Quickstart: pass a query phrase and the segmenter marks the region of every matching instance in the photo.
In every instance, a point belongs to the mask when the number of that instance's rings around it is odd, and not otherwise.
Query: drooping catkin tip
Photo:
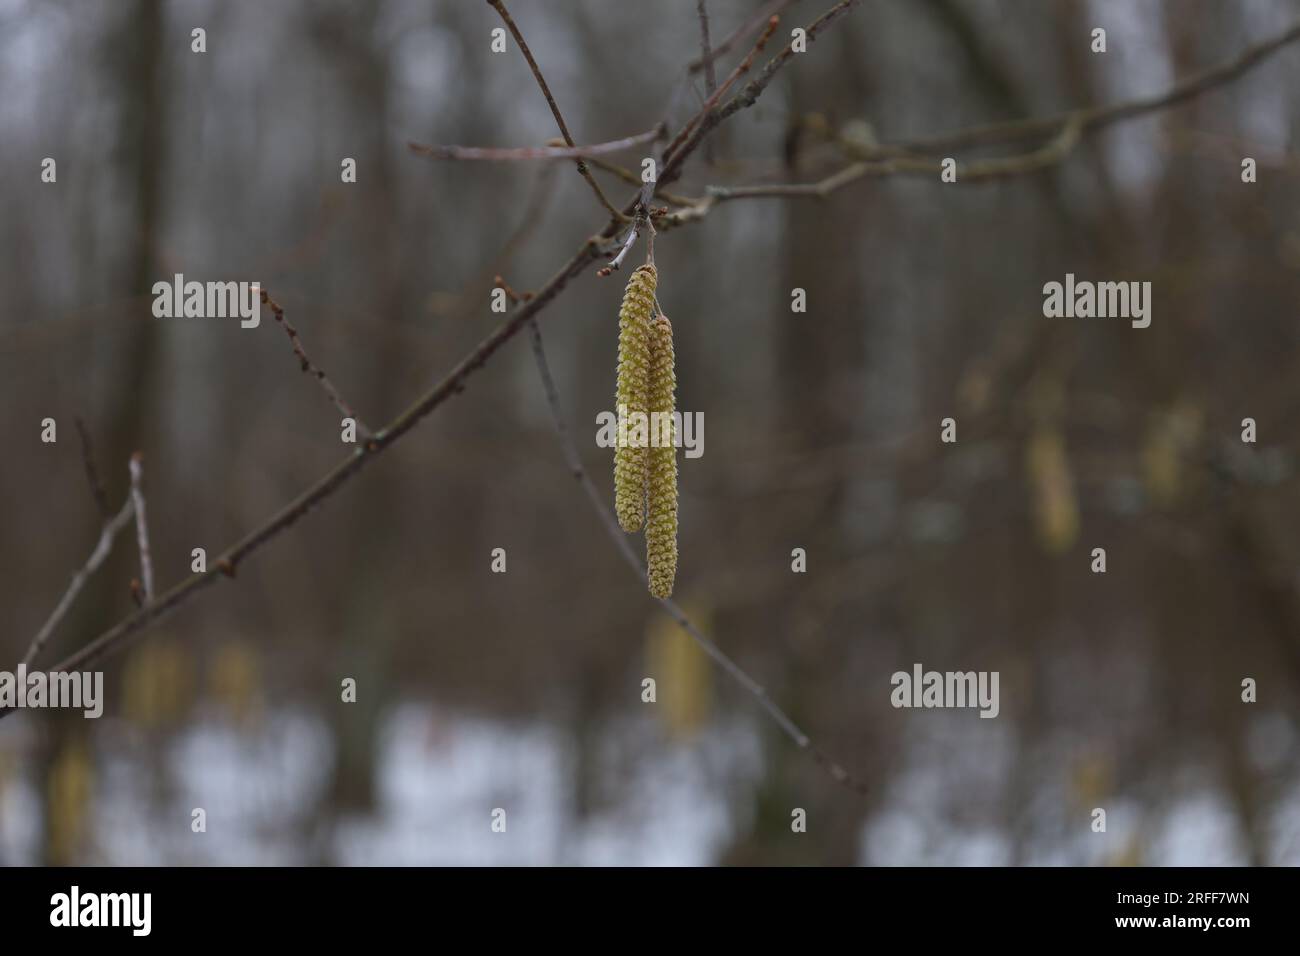
[[[675,422],[675,362],[671,323],[665,315],[659,315],[650,325],[650,367],[648,393],[650,445],[648,452],[647,506],[646,535],[648,588],[653,596],[666,600],[672,593],[677,564],[678,501]]]
[[[629,279],[619,313],[619,332],[615,414],[620,421],[615,456],[615,509],[620,527],[631,534],[642,529],[645,518],[646,487],[648,475],[647,447],[643,436],[634,427],[637,417],[644,416],[647,410],[650,363],[650,321],[653,310],[657,273],[654,266],[648,264],[637,268]]]

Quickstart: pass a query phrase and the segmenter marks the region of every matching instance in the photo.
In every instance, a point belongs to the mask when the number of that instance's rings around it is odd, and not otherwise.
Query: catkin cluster
[[[655,266],[647,264],[636,269],[629,279],[619,313],[619,332],[615,414],[624,423],[630,422],[635,413],[645,414],[648,406],[650,362],[649,339],[657,276]],[[648,471],[647,449],[644,443],[633,439],[630,431],[621,430],[615,453],[615,509],[620,526],[629,533],[641,530],[644,520]]]
[[[652,596],[667,599],[672,592],[677,562],[678,505],[675,420],[675,362],[671,324],[667,317],[658,313],[655,295],[658,275],[653,264],[638,267],[628,281],[619,315],[619,344],[615,410],[621,424],[615,455],[615,509],[620,526],[627,532],[646,531],[648,585]]]
[[[651,413],[652,446],[648,452],[648,460],[646,541],[649,591],[656,597],[665,599],[671,596],[677,563],[678,500],[675,428],[673,414],[675,407],[675,375],[672,327],[668,318],[661,314],[650,325],[650,345],[649,409]]]

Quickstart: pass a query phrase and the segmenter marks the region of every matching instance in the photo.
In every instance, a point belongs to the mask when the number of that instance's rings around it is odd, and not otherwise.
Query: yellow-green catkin
[[[672,328],[667,316],[659,315],[650,325],[649,409],[651,414],[648,489],[648,514],[646,525],[647,564],[649,591],[653,596],[664,599],[671,597],[677,564],[678,497],[675,429],[673,414],[675,406],[675,376]]]
[[[653,265],[646,264],[637,268],[629,279],[619,314],[619,336],[615,415],[631,420],[633,413],[646,413],[650,365],[649,346],[649,326],[653,312],[657,273]],[[639,440],[633,441],[629,420],[628,430],[620,428],[615,455],[615,509],[620,526],[629,533],[639,531],[644,523],[648,467],[646,446]]]

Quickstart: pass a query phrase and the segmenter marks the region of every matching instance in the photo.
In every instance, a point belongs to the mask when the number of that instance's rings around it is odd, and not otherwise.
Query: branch
[[[487,0],[498,13],[515,39],[529,66],[547,102],[565,141],[570,148],[575,145],[566,123],[530,50],[522,35],[505,7],[503,0]],[[580,157],[576,163],[578,171],[588,183],[604,209],[613,216],[618,217],[622,215],[613,207]]]
[[[343,416],[356,422],[357,429],[364,441],[369,441],[373,434],[349,404],[343,398],[323,371],[312,363],[304,349],[295,327],[289,324],[285,318],[283,309],[265,290],[261,290],[261,301],[271,309],[276,322],[284,329],[290,341],[294,354],[299,358],[301,371],[309,374],[319,383],[329,399]]]
[[[641,187],[643,182],[638,175],[629,169],[612,162],[597,158],[592,158],[589,165],[612,174],[624,182],[634,186]],[[677,206],[691,206],[699,200],[683,196],[660,189],[656,194],[658,198]]]
[[[75,573],[67,589],[51,614],[32,641],[22,661],[26,667],[32,664],[59,623],[67,613],[89,576],[99,568],[111,552],[115,537],[131,519],[133,512],[133,499],[129,494],[120,511],[103,525],[98,542],[83,567]],[[0,717],[8,711],[0,710]]]
[[[579,159],[586,157],[618,152],[652,141],[661,134],[661,126],[650,130],[620,139],[586,146],[544,147],[468,147],[453,145],[429,145],[409,141],[407,147],[414,153],[432,158],[471,161],[518,161]],[[611,213],[617,212],[609,206]]]
[[[689,207],[655,219],[661,229],[669,229],[704,217],[715,203],[750,198],[807,198],[824,199],[836,191],[863,178],[905,174],[935,176],[941,172],[941,163],[936,160],[913,156],[897,156],[882,160],[855,163],[817,182],[798,184],[770,184],[729,187],[708,187],[705,197]],[[992,158],[958,165],[958,182],[976,182],[1032,173],[1062,162],[1078,143],[1082,126],[1077,118],[1071,118],[1056,137],[1040,149],[1016,156]]]
[[[629,230],[623,243],[615,257],[604,267],[597,272],[600,277],[606,277],[619,269],[622,263],[634,246],[642,227],[642,221],[639,217]]]
[[[500,274],[494,277],[494,286],[503,290],[512,304],[517,304],[532,298],[532,293],[528,292],[521,292],[512,288]]]
[[[289,529],[334,494],[377,456],[383,453],[443,402],[464,390],[465,382],[507,341],[515,335],[528,320],[553,300],[572,278],[584,271],[599,257],[599,245],[591,239],[527,302],[520,306],[449,373],[385,428],[263,524],[225,551],[208,571],[192,575],[104,632],[59,663],[53,670],[64,671],[80,670],[124,645],[128,639],[225,577],[234,578],[241,562]],[[12,712],[15,708],[0,709],[0,719]]]
[[[714,64],[711,55],[711,48],[709,22],[706,0],[697,0],[697,12],[700,28],[701,60],[703,64],[705,76],[705,97],[710,97],[714,94],[717,86]],[[713,141],[708,141],[705,146],[705,160],[708,165],[712,166],[714,162]]]
[[[135,516],[143,593],[143,600],[145,604],[151,603],[154,596],[154,581],[145,505],[142,486],[142,454],[137,451],[129,459],[130,485],[130,495]]]
[[[749,20],[745,22],[711,50],[703,52],[701,56],[689,64],[687,69],[689,74],[693,75],[710,66],[714,60],[726,54],[740,40],[751,34],[774,15],[778,15],[799,0],[772,0]]]
[[[718,88],[707,98],[698,111],[683,127],[670,142],[663,152],[667,163],[691,133],[714,109],[726,93],[742,75],[750,69],[754,60],[766,45],[779,23],[779,16],[771,16],[766,27],[747,56],[738,64]]]
[[[1278,51],[1300,38],[1300,21],[1280,33],[1248,47],[1232,60],[1189,76],[1162,93],[1107,105],[1087,107],[1051,116],[977,126],[933,137],[900,141],[897,146],[916,152],[933,152],[954,147],[1001,144],[1048,135],[1072,119],[1079,120],[1081,132],[1089,132],[1122,120],[1133,118],[1179,104],[1236,79]]]
[[[640,556],[634,551],[611,509],[607,506],[583,465],[562,412],[560,397],[547,361],[540,329],[534,320],[529,325],[532,349],[563,455],[572,477],[580,483],[609,536],[642,583],[646,582],[646,568]],[[865,795],[867,787],[856,781],[838,764],[824,756],[794,721],[771,697],[764,688],[694,625],[678,605],[670,599],[653,598],[660,606],[701,648],[709,657],[758,702],[785,734],[801,749],[809,751],[835,780]]]
[[[658,184],[667,185],[676,179],[686,158],[697,148],[701,140],[718,125],[737,112],[754,104],[779,70],[795,55],[790,43],[768,62],[760,73],[721,107],[717,109],[701,110],[692,132],[670,156],[665,152],[667,159],[658,179]],[[841,0],[806,27],[806,42],[811,45],[825,28],[859,4],[861,0]],[[747,61],[759,50],[756,46]],[[740,67],[732,74],[739,76]]]
[[[697,62],[701,62],[705,75],[705,89],[707,95],[712,95],[716,88],[716,79],[710,43],[709,22],[706,6],[706,0],[697,0],[697,12],[700,26],[701,42],[701,57]]]
[[[885,145],[867,145],[836,139],[843,150],[862,159],[818,182],[799,184],[769,184],[728,187],[709,187],[705,197],[675,212],[654,219],[660,229],[670,229],[702,219],[719,202],[748,198],[823,198],[859,179],[901,174],[934,175],[940,171],[939,162],[918,153],[931,153],[952,147],[997,144],[1055,134],[1044,146],[1026,153],[967,162],[958,165],[958,181],[985,181],[1035,172],[1064,161],[1083,136],[1111,125],[1184,102],[1236,79],[1285,46],[1300,39],[1300,21],[1278,35],[1255,44],[1224,64],[1193,74],[1162,93],[1108,105],[1080,108],[1052,116],[972,128],[924,140],[903,141]],[[700,130],[715,124],[764,77],[760,75],[723,108],[701,121]],[[819,18],[822,23],[836,8]]]

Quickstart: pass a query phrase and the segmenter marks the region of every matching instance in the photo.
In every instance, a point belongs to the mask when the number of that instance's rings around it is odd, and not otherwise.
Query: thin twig
[[[710,115],[721,99],[740,77],[751,68],[754,60],[764,47],[775,31],[779,23],[779,17],[774,15],[770,19],[766,27],[747,56],[738,64],[723,82],[705,101],[698,111],[678,132],[664,150],[664,156],[670,159],[702,121]]]
[[[639,217],[629,230],[623,243],[615,257],[604,267],[597,272],[598,276],[605,277],[618,270],[638,239],[643,220]]]
[[[441,380],[364,446],[360,446],[347,458],[256,529],[225,551],[207,571],[191,575],[146,605],[108,629],[61,661],[53,670],[64,671],[81,670],[114,651],[127,646],[128,640],[217,582],[235,576],[242,562],[295,525],[363,470],[368,463],[399,440],[437,407],[464,389],[466,380],[486,363],[488,359],[530,319],[552,301],[569,282],[599,258],[599,237],[593,237],[526,303],[522,304],[495,330]],[[0,708],[1,719],[17,708]]]
[[[263,289],[261,293],[261,301],[271,309],[275,320],[285,331],[291,343],[293,353],[299,358],[301,371],[310,374],[320,385],[329,399],[344,417],[352,419],[363,442],[372,440],[373,433],[344,399],[323,371],[313,363],[304,350],[296,328],[288,323],[285,318],[283,308]]]
[[[719,108],[703,110],[692,120],[690,134],[675,149],[665,150],[666,161],[659,175],[657,187],[670,184],[679,176],[684,162],[711,131],[735,113],[754,104],[778,71],[794,56],[793,41],[770,60],[759,74]],[[824,29],[858,5],[862,0],[841,0],[805,28],[806,44],[812,44]],[[758,50],[757,46],[741,65],[746,67]],[[738,76],[741,71],[739,65],[733,75]]]
[[[772,0],[750,19],[746,21],[726,38],[720,42],[710,51],[690,63],[687,68],[689,75],[697,73],[709,66],[714,61],[728,52],[737,42],[750,35],[762,25],[768,22],[773,15],[778,15],[800,0]]]
[[[505,293],[507,298],[513,305],[531,299],[533,294],[528,292],[520,292],[512,288],[501,275],[497,275],[494,279],[494,286],[501,289]]]
[[[142,456],[137,450],[131,457],[129,462],[130,482],[130,494],[134,512],[137,535],[144,603],[152,603],[154,596],[154,579],[143,489]]]
[[[712,53],[710,45],[709,19],[706,7],[706,0],[697,0],[697,12],[700,26],[701,42],[701,56],[698,62],[702,64],[705,76],[705,88],[707,96],[711,96],[716,88],[716,79]]]
[[[572,477],[580,483],[610,538],[641,581],[646,582],[646,568],[641,558],[629,544],[629,538],[621,529],[613,512],[604,501],[582,463],[562,411],[560,397],[547,361],[540,329],[535,320],[529,323],[532,349],[564,458]],[[863,794],[867,792],[866,786],[854,780],[840,765],[826,758],[813,744],[809,737],[773,699],[763,687],[695,626],[678,604],[671,600],[653,598],[660,606],[701,648],[715,663],[757,701],[786,735],[801,749],[810,751],[835,780]]]
[[[711,54],[709,20],[706,0],[697,0],[697,13],[700,26],[701,60],[704,66],[705,90],[705,98],[713,95],[716,89],[716,77],[714,64]],[[714,162],[713,141],[709,140],[704,143],[705,162],[711,166]]]
[[[453,145],[434,145],[407,142],[408,149],[416,154],[438,159],[473,161],[514,161],[574,159],[623,151],[651,141],[661,135],[661,127],[657,126],[650,130],[620,139],[586,146],[504,147],[469,147]],[[611,205],[608,210],[613,214],[618,214]]]
[[[749,83],[720,108],[709,111],[700,110],[687,125],[693,125],[693,130],[688,138],[670,152],[667,147],[662,151],[656,180],[646,185],[622,210],[626,216],[649,207],[649,194],[655,193],[678,177],[685,162],[713,130],[732,115],[753,105],[779,70],[794,56],[791,44],[765,65],[759,77]],[[807,42],[812,43],[822,30],[859,4],[862,0],[841,0],[815,20],[805,31]],[[617,230],[618,222],[614,219],[601,235],[607,237]],[[745,60],[752,60],[757,46]],[[733,76],[743,72],[738,67]]]
[[[489,0],[490,5],[495,9],[513,36],[528,64],[540,89],[544,96],[568,147],[574,147],[575,143],[559,108],[530,49],[506,8],[502,0]],[[581,158],[577,159],[576,166],[579,172],[588,183],[604,209],[616,218],[623,215],[611,204]]]
[[[110,510],[106,494],[95,464],[91,440],[82,418],[78,417],[73,420],[79,436],[84,466],[90,488],[100,516],[102,521],[107,521],[110,515]]]
[[[641,177],[631,170],[612,162],[598,158],[591,158],[589,165],[612,174],[624,182],[634,186],[641,187],[642,183]],[[679,206],[690,206],[699,200],[673,193],[661,190],[656,193],[657,197],[668,203]]]
[[[132,496],[128,495],[119,512],[104,524],[95,547],[84,565],[74,575],[69,585],[51,614],[30,644],[21,662],[28,667],[32,664],[59,623],[67,613],[89,576],[99,568],[110,553],[116,536],[131,520],[134,509]],[[0,711],[1,717],[5,711]]]
[[[473,278],[463,284],[457,303],[439,311],[454,324],[468,318],[480,309],[484,287],[491,288],[493,277],[509,267],[514,257],[545,220],[546,209],[554,197],[553,182],[558,166],[544,165],[538,168],[527,198],[520,209],[518,222],[495,255]]]

